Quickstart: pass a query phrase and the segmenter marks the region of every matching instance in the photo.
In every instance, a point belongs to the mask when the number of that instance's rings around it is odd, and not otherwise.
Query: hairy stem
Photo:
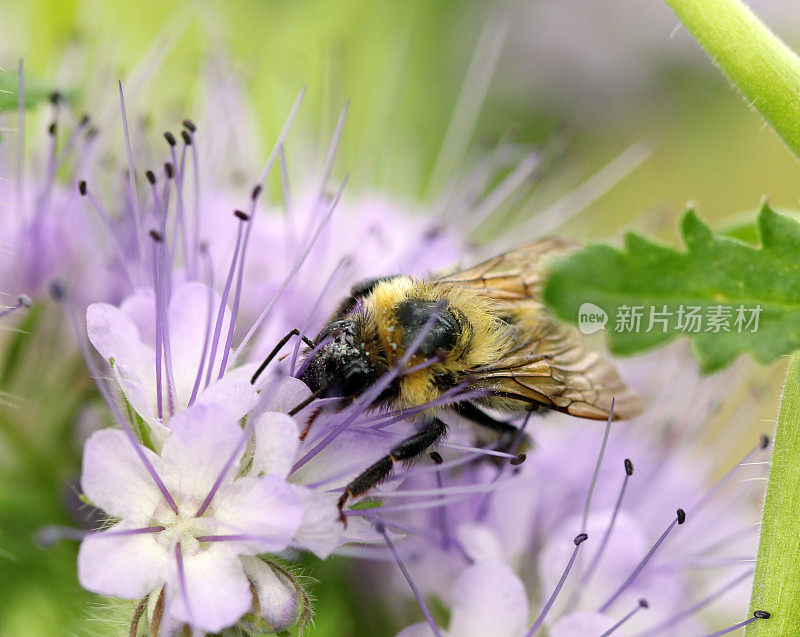
[[[747,635],[762,637],[794,634],[800,624],[800,508],[800,354],[794,354],[791,359],[784,387],[770,468],[750,611],[766,610],[772,614],[769,620],[755,622],[748,627]]]
[[[781,136],[791,151],[800,158],[800,58],[769,30],[741,0],[663,0],[669,5],[686,27],[745,98]]]

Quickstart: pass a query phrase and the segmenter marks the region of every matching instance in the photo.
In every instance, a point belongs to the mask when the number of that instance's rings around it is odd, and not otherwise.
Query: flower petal
[[[222,534],[241,534],[253,536],[253,539],[232,543],[240,554],[250,554],[281,551],[288,546],[301,523],[304,511],[303,500],[295,487],[274,476],[265,476],[260,478],[240,478],[221,487],[212,505],[213,517],[219,525],[217,533]]]
[[[141,459],[136,453],[124,432],[116,429],[103,429],[92,434],[85,444],[81,480],[82,490],[92,503],[104,510],[108,514],[125,519],[130,524],[146,526],[156,507],[163,502],[163,497]],[[143,452],[152,464],[156,472],[164,476],[160,458],[150,450],[142,447]]]
[[[188,403],[194,384],[204,347],[208,317],[209,290],[207,285],[194,281],[173,284],[168,311],[169,335],[178,404],[184,406]],[[231,312],[226,305],[224,311],[219,343],[212,366],[211,378],[215,380],[218,376],[222,357],[222,347],[226,338],[231,318]],[[221,297],[213,290],[211,338],[213,336],[216,319]]]
[[[294,462],[299,442],[299,437],[295,421],[287,415],[276,411],[270,411],[259,415],[256,420],[254,429],[255,433],[256,445],[251,473],[255,475],[265,474],[278,476],[284,478],[288,475]]]
[[[498,637],[520,637],[525,634],[525,626],[528,614],[528,599],[523,585],[519,578],[504,564],[493,561],[483,561],[467,568],[457,580],[452,594],[453,606],[449,632],[460,637],[484,637],[489,634]]]
[[[465,523],[458,526],[456,530],[456,536],[464,550],[471,559],[476,562],[486,560],[504,562],[504,552],[499,539],[493,530],[489,527],[483,524],[473,523]]]
[[[196,404],[177,413],[170,422],[171,434],[163,444],[162,456],[165,469],[164,478],[170,488],[182,494],[204,499],[207,495],[233,453],[242,444],[244,433],[240,426],[220,412],[220,407],[216,404]],[[233,462],[227,471],[226,479],[231,479],[238,469],[238,462]]]
[[[326,559],[339,544],[344,529],[339,519],[339,510],[335,503],[336,495],[313,492],[298,485],[295,490],[304,492],[305,508],[301,524],[294,537],[295,544],[314,553],[321,559]]]
[[[297,591],[293,585],[282,576],[277,575],[264,561],[256,557],[240,557],[246,575],[254,585],[258,598],[261,616],[268,622],[272,632],[278,632],[287,628],[297,621],[299,612],[299,600]]]
[[[236,623],[250,608],[252,599],[249,582],[234,549],[222,542],[216,542],[197,554],[183,556],[184,578],[180,577],[176,556],[172,555],[169,564],[167,584],[167,614],[200,629],[211,632],[217,632]]]
[[[89,535],[82,540],[78,556],[78,579],[83,588],[97,593],[131,599],[140,598],[149,593],[166,581],[167,567],[167,550],[157,543],[154,534],[115,535],[120,531],[132,527],[122,522],[105,531]]]

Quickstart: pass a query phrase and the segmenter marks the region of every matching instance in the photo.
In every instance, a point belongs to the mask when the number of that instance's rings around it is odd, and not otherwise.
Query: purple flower
[[[239,476],[240,466],[228,459],[239,460],[244,450],[242,429],[210,406],[196,406],[173,417],[170,431],[159,456],[143,446],[139,450],[154,471],[153,475],[120,430],[103,430],[92,435],[86,444],[81,482],[86,497],[118,521],[109,527],[83,539],[78,559],[78,576],[83,587],[99,593],[126,598],[141,598],[165,585],[165,616],[213,633],[233,624],[251,607],[252,597],[247,572],[258,574],[258,568],[241,557],[281,551],[288,547],[304,518],[304,495],[277,475]]]
[[[697,429],[710,421],[718,407],[712,390],[720,385],[731,387],[743,373],[737,369],[703,381],[694,377],[694,364],[681,349],[670,349],[630,365],[650,404],[661,406],[630,423],[613,423],[594,485],[595,462],[603,434],[595,424],[556,414],[532,417],[527,428],[536,446],[521,467],[492,464],[477,449],[469,452],[454,443],[469,445],[471,436],[464,423],[453,420],[453,433],[437,449],[445,463],[424,463],[393,480],[370,497],[380,504],[367,513],[398,534],[397,549],[423,598],[434,595],[454,610],[465,604],[462,590],[454,584],[471,565],[492,561],[507,565],[526,583],[534,612],[546,611],[536,625],[555,635],[599,635],[624,619],[618,634],[667,634],[676,629],[699,635],[709,628],[702,611],[712,603],[719,616],[737,617],[745,606],[757,538],[758,488],[763,463],[753,462],[764,454],[761,443],[716,486],[710,486],[711,468],[691,443]],[[388,561],[361,567],[362,578],[393,582],[393,594],[408,595],[408,585]],[[383,550],[344,550],[358,557],[386,557]],[[680,382],[659,382],[664,369]],[[571,538],[585,531],[589,539],[576,545]],[[522,632],[495,633],[531,635],[532,618]]]
[[[523,637],[527,631],[528,607],[528,598],[522,581],[505,565],[496,561],[486,560],[477,562],[465,568],[453,585],[453,601],[448,631],[441,630],[442,637],[484,637],[488,635],[499,637]],[[409,627],[400,632],[397,637],[430,637],[431,630],[427,623],[421,623]]]

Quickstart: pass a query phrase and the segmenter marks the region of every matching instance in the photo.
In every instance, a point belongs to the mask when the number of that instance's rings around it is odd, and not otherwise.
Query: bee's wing
[[[494,299],[501,301],[520,301],[539,298],[543,279],[542,263],[547,257],[560,256],[578,245],[559,238],[549,237],[533,242],[511,251],[493,257],[473,267],[437,277],[435,281],[458,284],[480,289]]]
[[[613,398],[614,419],[628,419],[642,412],[642,402],[624,383],[613,364],[597,353],[586,349],[578,332],[550,317],[539,300],[543,278],[542,263],[546,257],[565,253],[576,246],[560,239],[547,238],[490,259],[472,268],[444,276],[437,280],[477,289],[498,302],[513,317],[520,334],[513,349],[497,361],[469,371],[471,387],[487,389],[496,398],[539,404],[580,417],[602,419],[609,417]]]

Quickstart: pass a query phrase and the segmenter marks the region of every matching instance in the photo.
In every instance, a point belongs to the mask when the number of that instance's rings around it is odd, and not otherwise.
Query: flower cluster
[[[520,449],[504,450],[446,407],[470,396],[461,386],[428,404],[397,412],[372,409],[378,390],[403,370],[395,369],[345,409],[331,409],[300,380],[310,357],[299,352],[304,337],[314,336],[351,284],[362,278],[399,272],[418,274],[453,265],[468,251],[466,232],[516,193],[537,168],[537,157],[504,146],[467,176],[465,188],[452,184],[439,201],[440,219],[413,220],[414,208],[379,194],[346,195],[343,184],[329,193],[332,161],[345,118],[340,119],[318,180],[307,179],[296,191],[290,189],[283,145],[300,103],[298,99],[262,170],[242,197],[210,159],[225,151],[226,135],[215,135],[213,101],[207,118],[184,122],[180,133],[166,132],[158,169],[143,170],[122,110],[127,169],[110,199],[94,154],[67,171],[70,189],[54,178],[70,153],[83,157],[94,136],[83,118],[59,153],[53,127],[48,177],[36,183],[43,190],[22,196],[30,213],[18,230],[42,258],[18,264],[29,273],[18,277],[35,293],[57,275],[51,292],[63,305],[118,428],[95,431],[85,443],[81,486],[85,499],[104,513],[107,524],[83,537],[77,570],[82,586],[100,594],[140,600],[131,623],[132,634],[146,620],[152,633],[218,632],[233,626],[241,630],[280,631],[309,616],[308,597],[296,576],[280,562],[306,550],[324,559],[334,551],[359,557],[396,559],[428,621],[402,631],[403,637],[423,634],[528,636],[544,627],[553,636],[611,633],[619,627],[666,632],[676,625],[698,627],[691,600],[714,595],[712,582],[691,576],[696,565],[746,561],[753,552],[745,523],[715,498],[700,496],[703,480],[674,431],[683,413],[654,414],[629,426],[616,426],[596,468],[580,461],[596,454],[596,426],[558,415],[515,423],[533,434],[536,451],[522,467]],[[364,501],[340,514],[336,504],[344,486],[415,430],[416,416],[435,408],[452,429],[423,463],[400,469]],[[439,628],[424,601],[435,595],[452,609],[447,632]],[[265,203],[265,183],[275,167],[281,171],[281,207]],[[387,597],[399,599],[407,586],[392,569]],[[700,513],[723,521],[713,539],[706,533]],[[85,276],[88,262],[105,264],[109,277]],[[385,567],[363,567],[364,579],[386,578]],[[52,197],[63,196],[62,216],[53,216]],[[669,549],[680,528],[685,553]],[[750,575],[749,567],[733,578],[740,584]],[[521,432],[512,447],[528,444]]]

